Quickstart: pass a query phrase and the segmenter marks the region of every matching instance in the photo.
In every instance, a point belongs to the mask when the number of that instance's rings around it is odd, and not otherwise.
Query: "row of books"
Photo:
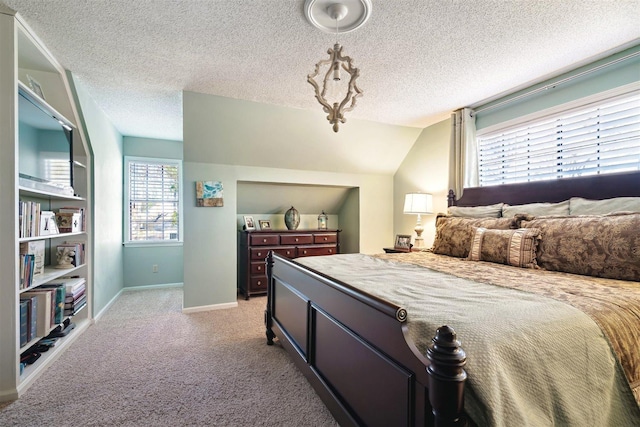
[[[32,284],[34,276],[44,273],[45,255],[45,242],[43,241],[20,242],[20,289],[24,289],[29,288]]]
[[[84,278],[60,278],[20,294],[20,346],[23,347],[34,339],[47,336],[53,328],[63,323],[65,318],[76,314],[86,303],[86,282]]]
[[[19,205],[19,237],[22,238],[34,237],[83,231],[86,229],[86,216],[84,207],[65,207],[59,208],[57,213],[49,211],[41,211],[41,204],[37,202],[20,200]]]
[[[21,201],[19,203],[19,238],[30,237],[40,236],[40,229],[41,207],[40,203],[31,201]]]
[[[64,310],[65,316],[71,316],[75,314],[86,305],[87,301],[86,286],[86,282],[84,278],[79,278],[66,283],[66,290]]]

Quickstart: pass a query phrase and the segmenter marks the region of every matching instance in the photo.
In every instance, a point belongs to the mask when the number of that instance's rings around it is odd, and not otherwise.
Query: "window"
[[[609,173],[635,171],[640,170],[640,92],[635,92],[599,101],[530,121],[505,129],[496,130],[478,137],[479,172],[480,186],[484,186],[564,178]]]
[[[125,157],[125,196],[126,222],[125,243],[173,243],[182,241],[181,209],[180,195],[181,181],[181,160]]]

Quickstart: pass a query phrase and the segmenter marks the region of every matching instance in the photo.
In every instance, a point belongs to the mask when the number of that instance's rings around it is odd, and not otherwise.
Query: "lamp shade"
[[[405,214],[425,214],[432,213],[432,195],[424,193],[407,193],[405,197],[404,209],[403,210]]]

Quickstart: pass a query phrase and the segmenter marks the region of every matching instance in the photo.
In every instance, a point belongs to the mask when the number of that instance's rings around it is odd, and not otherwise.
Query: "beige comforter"
[[[480,262],[472,262],[425,253],[387,254],[372,257],[360,254],[350,254],[328,257],[301,258],[296,261],[406,308],[410,337],[423,354],[437,327],[447,323],[455,329],[468,356],[467,369],[469,376],[464,409],[479,426],[545,426],[549,425],[610,426],[640,425],[640,412],[620,364],[612,351],[608,340],[599,327],[587,314],[558,298],[554,287],[565,274],[527,270]],[[490,283],[502,276],[526,291],[483,283],[472,278]],[[531,292],[532,281],[544,281],[550,289],[537,293]],[[416,266],[436,263],[451,274]],[[633,291],[626,291],[625,299],[638,297]],[[638,344],[636,340],[629,349],[637,354]],[[496,270],[500,273],[490,276],[488,272]]]

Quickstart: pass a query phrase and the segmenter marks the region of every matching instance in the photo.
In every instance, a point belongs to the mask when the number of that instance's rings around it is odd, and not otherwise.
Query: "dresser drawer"
[[[267,291],[267,287],[268,281],[266,277],[267,276],[261,276],[259,277],[252,277],[250,280],[250,291],[253,292],[265,292]]]
[[[313,244],[313,235],[309,234],[293,234],[291,235],[281,235],[281,244],[286,245]]]
[[[323,246],[317,245],[318,246],[298,247],[297,257],[310,256],[315,256],[332,255],[338,253],[336,245]]]
[[[292,246],[290,247],[280,247],[272,250],[276,253],[283,256],[290,258],[294,258],[297,256],[296,253],[296,248]]]
[[[262,235],[250,235],[250,245],[253,246],[278,245],[279,243],[279,235],[273,235],[269,234],[269,235],[264,234]]]
[[[251,263],[250,272],[252,276],[265,275],[266,273],[266,265],[264,261],[262,262],[253,262]]]
[[[264,261],[268,254],[270,250],[277,250],[281,248],[273,247],[258,247],[256,248],[251,248],[249,249],[250,253],[250,258],[252,261],[261,260],[259,261]]]
[[[329,243],[337,243],[337,234],[335,233],[325,233],[321,234],[315,234],[314,237],[314,242],[312,242],[316,244]]]

